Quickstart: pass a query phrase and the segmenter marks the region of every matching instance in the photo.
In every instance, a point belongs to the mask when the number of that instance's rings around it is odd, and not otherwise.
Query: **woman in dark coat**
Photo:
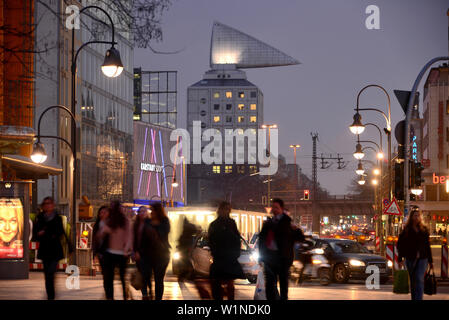
[[[235,222],[230,216],[231,206],[228,202],[222,202],[219,206],[217,213],[218,217],[209,225],[208,235],[213,262],[210,268],[210,275],[213,299],[218,300],[223,300],[223,289],[222,285],[226,283],[228,300],[234,300],[234,279],[240,278],[244,278],[243,270],[237,259],[239,258],[241,246],[241,238]]]
[[[154,272],[155,286],[155,300],[162,300],[164,289],[164,279],[167,267],[170,260],[170,247],[168,237],[170,230],[170,222],[162,205],[158,203],[151,206],[151,221],[148,229],[146,227],[146,235],[151,243],[151,260],[152,272]],[[150,274],[150,280],[151,278],[151,272]]]
[[[429,237],[429,232],[426,226],[422,222],[421,214],[417,208],[411,210],[411,212],[407,222],[399,237],[397,245],[398,251],[398,261],[401,262],[405,257],[405,263],[410,276],[411,292],[411,296],[412,300],[422,300],[424,288],[424,277],[428,264],[433,269],[433,263]]]
[[[41,206],[43,211],[36,218],[35,226],[33,230],[34,234],[34,239],[39,242],[38,254],[38,258],[43,261],[45,280],[45,284],[48,300],[55,300],[54,276],[57,270],[58,262],[64,257],[62,244],[61,243],[61,237],[65,234],[61,217],[55,210],[54,198],[46,197],[43,201]]]

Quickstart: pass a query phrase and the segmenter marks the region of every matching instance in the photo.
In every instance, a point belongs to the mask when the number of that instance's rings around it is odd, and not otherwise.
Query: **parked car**
[[[336,283],[346,283],[350,279],[365,280],[370,274],[366,274],[366,268],[373,265],[378,266],[380,273],[380,283],[384,284],[389,281],[392,274],[392,263],[386,259],[373,253],[356,241],[344,239],[324,239],[315,239],[315,243],[314,248],[322,248],[330,266],[332,278]]]
[[[194,273],[207,278],[209,275],[210,266],[213,260],[210,252],[210,248],[207,233],[202,233],[196,237],[190,258],[192,263]],[[244,272],[245,276],[250,283],[256,283],[257,277],[259,270],[258,257],[257,250],[251,248],[245,240],[246,239],[241,238],[241,254],[238,260],[241,265]],[[175,251],[174,256],[173,265],[173,270],[178,270],[175,257],[177,256]]]

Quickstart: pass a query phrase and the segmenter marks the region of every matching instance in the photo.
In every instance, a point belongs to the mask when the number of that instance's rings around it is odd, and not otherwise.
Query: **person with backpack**
[[[35,241],[39,242],[38,255],[38,259],[42,259],[43,263],[45,280],[45,286],[48,300],[55,300],[55,290],[54,279],[59,260],[64,259],[63,248],[61,241],[61,237],[66,236],[63,227],[62,219],[55,209],[55,203],[53,197],[45,197],[41,205],[42,211],[36,218],[36,222],[33,229],[33,236]]]
[[[411,298],[413,300],[422,300],[424,291],[424,278],[428,265],[433,270],[433,262],[430,241],[429,230],[422,222],[422,218],[419,209],[415,206],[411,211],[407,221],[398,239],[397,245],[398,253],[398,262],[401,263],[405,257],[405,264],[409,274]]]

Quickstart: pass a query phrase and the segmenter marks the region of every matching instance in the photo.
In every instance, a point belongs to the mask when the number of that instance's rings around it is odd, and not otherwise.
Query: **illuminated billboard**
[[[180,165],[174,166],[170,158],[170,154],[173,148],[176,152],[176,156],[182,153],[180,140],[176,141],[170,141],[171,129],[138,121],[134,121],[134,154],[133,189],[134,199],[138,204],[138,200],[147,201],[151,200],[156,201],[168,201],[173,202],[179,205],[185,203],[185,165]]]
[[[24,211],[20,199],[10,198],[0,198],[0,259],[19,259],[23,258],[23,245],[24,223]]]

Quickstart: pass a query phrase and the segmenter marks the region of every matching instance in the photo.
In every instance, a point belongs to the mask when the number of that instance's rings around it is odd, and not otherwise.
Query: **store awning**
[[[63,170],[60,166],[56,166],[43,164],[37,164],[33,162],[28,158],[23,156],[17,155],[2,155],[2,170],[14,170],[17,178],[22,179],[48,179],[52,175],[57,175],[61,174]]]

